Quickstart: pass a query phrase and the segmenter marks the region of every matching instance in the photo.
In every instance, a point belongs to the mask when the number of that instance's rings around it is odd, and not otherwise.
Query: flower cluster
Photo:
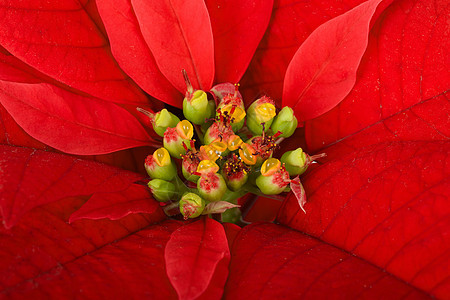
[[[285,107],[278,112],[272,99],[266,96],[257,99],[246,109],[241,95],[238,90],[239,84],[224,83],[213,87],[209,93],[201,90],[194,90],[185,72],[184,73],[187,89],[183,103],[183,114],[186,119],[182,120],[166,109],[154,114],[138,109],[149,116],[155,132],[163,138],[163,146],[145,159],[145,169],[152,180],[148,184],[155,199],[165,203],[165,212],[171,216],[175,207],[186,219],[197,217],[201,215],[222,213],[222,221],[236,221],[239,213],[237,199],[249,192],[267,195],[273,195],[292,190],[297,197],[301,207],[305,202],[304,193],[298,192],[300,184],[299,177],[318,156],[310,156],[303,152],[301,148],[284,153],[279,159],[273,157],[280,143],[294,133],[298,123],[291,107]],[[185,180],[181,180],[177,166],[181,167],[181,172]]]

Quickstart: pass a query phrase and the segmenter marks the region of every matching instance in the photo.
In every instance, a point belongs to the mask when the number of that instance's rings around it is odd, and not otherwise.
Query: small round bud
[[[179,203],[180,211],[186,221],[189,218],[195,218],[201,215],[205,207],[205,201],[198,195],[194,193],[185,193],[182,197]]]
[[[225,193],[227,189],[227,186],[223,177],[219,174],[212,172],[208,172],[210,173],[203,174],[197,182],[197,187],[199,192],[202,197],[208,201],[214,202],[222,200],[222,198]]]
[[[160,179],[152,179],[148,184],[148,186],[151,190],[153,197],[158,201],[162,202],[166,202],[175,199],[176,195],[176,189],[174,185],[170,182]]]
[[[156,113],[152,122],[153,128],[156,133],[160,136],[163,137],[165,132],[168,127],[176,127],[176,126],[180,121],[178,117],[171,113],[166,109],[164,109],[157,113]]]
[[[272,124],[273,119],[276,115],[276,110],[274,101],[268,97],[264,96],[252,103],[249,107],[247,111],[247,126],[252,133],[256,135],[261,135],[263,131],[266,132]],[[264,122],[265,126],[262,125]]]
[[[193,123],[199,125],[205,122],[205,121],[209,116],[211,112],[208,102],[207,95],[203,90],[197,90],[189,96],[184,98],[183,103],[183,113],[186,118]]]
[[[188,120],[184,120],[179,122],[175,128],[167,128],[165,134],[164,132],[164,137],[163,142],[164,146],[174,158],[179,158],[186,153],[187,150],[191,148],[191,144],[190,141],[193,136],[193,126]]]
[[[218,140],[223,142],[227,142],[230,136],[235,134],[234,133],[232,129],[230,125],[224,124],[224,123],[220,121],[216,121],[208,128],[204,136],[204,144],[207,145],[213,142]]]
[[[252,170],[241,161],[243,160],[238,159],[236,155],[233,154],[232,157],[227,160],[224,165],[221,172],[229,189],[233,191],[237,191],[247,182],[248,178],[248,173]]]
[[[144,166],[149,176],[153,179],[161,179],[169,181],[173,179],[176,176],[177,172],[175,164],[172,162],[168,151],[164,148],[159,148],[151,155],[147,156]]]
[[[281,164],[279,160],[274,158],[270,158],[264,162],[261,167],[261,174],[256,180],[256,184],[261,191],[262,192],[267,195],[271,195],[278,194],[284,191],[287,186],[290,182],[289,174]]]
[[[239,149],[239,155],[241,159],[245,164],[250,165],[255,165],[257,161],[257,156],[256,151],[250,144],[246,143],[242,143]]]
[[[281,158],[281,162],[284,163],[286,169],[289,173],[290,176],[294,176],[303,174],[307,169],[308,167],[307,160],[307,156],[300,147],[298,149],[284,153]]]
[[[289,107],[286,106],[281,110],[275,118],[271,126],[271,128],[274,133],[278,132],[282,133],[278,136],[286,138],[289,137],[294,133],[296,128],[297,128],[298,123],[297,119],[294,114],[293,110]]]

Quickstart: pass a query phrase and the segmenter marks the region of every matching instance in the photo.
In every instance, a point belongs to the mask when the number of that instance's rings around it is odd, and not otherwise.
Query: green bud
[[[262,175],[259,175],[256,180],[256,184],[263,194],[270,195],[281,194],[279,193],[283,192],[287,184],[285,185],[275,183],[274,177],[277,175],[264,176]]]
[[[182,173],[185,179],[192,182],[197,183],[197,182],[200,177],[199,175],[195,175],[194,172],[196,172],[198,164],[198,162],[194,161],[188,157],[184,157],[182,163]]]
[[[252,103],[249,107],[247,111],[247,126],[251,132],[255,135],[261,135],[264,127],[264,132],[267,132],[271,125],[276,114],[276,110],[274,101],[268,97],[264,96]],[[264,126],[262,125],[264,122]]]
[[[205,119],[208,118],[211,113],[211,109],[207,99],[207,95],[204,91],[200,90],[196,90],[191,96],[190,94],[190,99],[187,97],[184,98],[183,103],[183,113],[186,118],[193,123],[199,125],[205,123]]]
[[[299,148],[293,151],[289,151],[283,154],[280,160],[284,165],[290,176],[294,176],[303,174],[307,169],[309,164],[307,162],[307,155],[303,151],[301,148]]]
[[[210,173],[203,174],[197,182],[197,187],[200,194],[205,200],[213,202],[220,201],[227,190],[227,186],[223,177],[219,174],[212,172],[208,172]]]
[[[176,126],[180,121],[178,117],[171,113],[166,109],[164,109],[159,112],[155,114],[153,122],[152,121],[153,128],[158,135],[162,137],[164,136],[164,133],[168,127],[176,127]]]
[[[261,169],[261,174],[256,180],[256,184],[261,191],[262,192],[267,195],[271,195],[278,194],[284,191],[286,187],[290,182],[289,174],[281,164],[280,160],[273,158],[269,158],[262,164]]]
[[[279,132],[283,133],[278,137],[282,137],[286,138],[291,136],[294,132],[296,128],[298,123],[297,119],[294,114],[293,110],[289,107],[285,106],[278,114],[275,118],[271,126],[272,131],[275,133]]]
[[[187,150],[191,148],[190,140],[192,139],[193,135],[193,127],[191,123],[186,120],[181,120],[175,128],[167,128],[164,134],[163,144],[165,148],[169,151],[170,155],[175,158],[181,158],[181,155],[185,154]]]
[[[176,195],[176,190],[174,184],[171,183],[167,181],[159,179],[153,179],[148,183],[148,187],[150,188],[154,198],[158,201],[163,202],[167,202],[167,201],[175,199]]]
[[[145,161],[144,166],[150,178],[155,179],[160,179],[170,181],[176,176],[177,172],[176,166],[170,158],[168,151],[164,148],[159,148],[151,155],[147,156]]]
[[[181,213],[184,217],[184,219],[193,218],[200,216],[204,209],[206,204],[204,200],[198,195],[194,193],[185,193],[182,197],[179,203],[180,211]]]

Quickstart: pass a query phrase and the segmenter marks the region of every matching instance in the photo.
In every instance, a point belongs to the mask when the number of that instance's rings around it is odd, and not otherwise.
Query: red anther
[[[182,141],[182,145],[187,152],[189,150],[187,146],[184,141]]]
[[[279,131],[272,136],[275,138],[276,138],[282,134],[282,133],[283,132]]]
[[[191,149],[195,149],[195,140],[190,140]],[[186,150],[187,152],[187,149]]]
[[[230,111],[230,115],[234,115],[233,114],[236,108],[236,105],[233,105]]]
[[[235,85],[235,91],[234,96],[236,99],[238,91],[240,85],[241,84],[237,83],[233,85]]]
[[[182,69],[182,73],[186,84],[187,89],[186,94],[186,99],[187,97],[190,101],[190,96],[192,95],[193,91],[193,87],[188,77],[186,70]]]

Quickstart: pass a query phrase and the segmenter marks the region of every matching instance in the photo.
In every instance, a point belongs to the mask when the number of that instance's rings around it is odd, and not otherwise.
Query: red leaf
[[[153,1],[131,0],[143,36],[155,58],[157,64],[162,73],[183,95],[187,88],[181,72],[182,68],[186,70],[192,84],[196,89],[209,90],[212,86],[214,78],[214,53],[212,31],[208,12],[203,0],[182,1],[178,0]]]
[[[127,189],[135,181],[141,178],[141,175],[125,171],[94,162],[87,161],[64,155],[37,150],[6,146],[0,146],[0,207],[4,225],[8,228],[13,227],[22,216],[35,207],[61,199],[74,196],[89,196],[94,193],[115,192],[121,192]]]
[[[142,88],[151,95],[158,99],[174,106],[181,107],[182,103],[182,99],[181,95],[169,82],[161,73],[155,61],[155,59],[144,39],[141,32],[138,21],[131,5],[131,0],[117,0],[111,1],[105,0],[97,1],[97,3],[100,14],[108,32],[108,36],[111,44],[111,50],[114,56],[124,71]],[[180,75],[180,70],[176,74]]]
[[[230,249],[232,249],[232,246],[237,235],[240,232],[241,228],[239,226],[232,223],[224,223],[222,224],[223,226],[227,237],[228,243],[229,250]]]
[[[283,82],[288,65],[298,48],[312,32],[318,26],[331,19],[344,13],[364,0],[348,1],[335,1],[331,4],[327,2],[312,0],[307,2],[290,0],[275,0],[274,6],[271,20],[267,29],[266,33],[257,49],[248,69],[241,82],[242,91],[244,95],[244,100],[248,103],[253,101],[262,94],[267,94],[281,104]]]
[[[369,0],[346,13],[327,22],[316,29],[298,49],[287,69],[284,82],[283,97],[283,106],[289,106],[293,108],[298,119],[302,121],[314,118],[330,110],[343,100],[354,86],[356,79],[356,72],[367,46],[368,40],[369,26],[377,7],[382,0]]]
[[[424,131],[422,127],[429,128],[427,119],[434,115],[438,115],[445,120],[448,114],[445,95],[435,104],[426,104],[428,112],[418,110],[414,105],[426,101],[444,93],[450,89],[450,74],[448,67],[450,42],[446,35],[448,28],[449,7],[447,1],[408,1],[397,1],[386,10],[383,17],[383,21],[375,26],[371,33],[368,48],[362,62],[358,75],[358,79],[353,90],[339,106],[319,118],[306,122],[305,130],[308,143],[312,151],[317,151],[327,145],[351,135],[402,111],[405,118],[413,118],[417,120],[412,131]],[[437,129],[445,135],[445,127]],[[400,113],[397,117],[399,121],[403,118]]]
[[[218,287],[213,298],[220,298],[228,273],[228,264],[230,256],[227,240],[224,229],[220,223],[208,218],[203,219],[182,227],[173,232],[166,246],[165,253],[165,257],[167,272],[169,279],[177,292],[180,299],[193,299],[202,295],[209,285],[214,285]]]
[[[69,222],[71,222],[82,219],[98,219],[107,218],[112,220],[116,220],[133,213],[146,213],[150,214],[154,212],[159,208],[159,204],[151,197],[151,193],[147,187],[136,184],[132,184],[126,189],[122,191],[116,192],[96,193],[77,211],[70,217]]]
[[[0,90],[2,95],[0,101],[11,114],[17,123],[32,136],[50,146],[67,153],[80,154],[102,154],[133,147],[147,145],[149,144],[149,137],[141,125],[130,113],[114,104],[92,98],[88,98],[71,93],[47,84],[26,84],[0,81]]]
[[[140,91],[118,67],[111,55],[108,42],[97,25],[93,20],[99,21],[91,5],[86,9],[82,3],[69,1],[46,3],[7,1],[0,7],[0,26],[2,30],[0,34],[0,44],[16,57],[47,75],[70,86],[105,100],[123,103],[144,103],[148,100]]]
[[[345,143],[341,143],[330,149],[326,153],[341,153],[338,157],[311,172],[302,180],[307,193],[306,216],[298,207],[295,197],[288,198],[281,210],[278,221],[318,238],[352,253],[374,264],[413,285],[438,297],[442,297],[449,289],[447,277],[450,263],[446,254],[450,251],[450,221],[449,193],[450,163],[448,153],[449,141],[417,141],[376,142],[372,145],[360,146],[356,143],[352,151]]]
[[[241,78],[248,66],[257,46],[261,39],[266,29],[269,22],[272,10],[273,0],[245,1],[234,0],[234,1],[224,0],[218,1],[207,0],[206,3],[209,12],[214,39],[214,44],[216,73],[215,82],[226,82],[237,83]]]
[[[136,118],[124,109],[112,103],[74,93],[73,89],[58,83],[26,65],[12,56],[0,51],[0,101],[24,130],[35,138],[57,149],[68,153],[83,154],[100,154],[137,146],[149,144],[149,137]]]
[[[49,147],[36,140],[27,134],[14,120],[0,103],[0,144],[9,145],[13,146],[14,145],[22,146],[39,149],[45,149]]]
[[[358,298],[377,299],[387,298],[392,299],[399,299],[404,297],[415,298],[422,298],[426,296],[423,292],[368,263],[356,257],[320,241],[284,227],[271,224],[258,224],[248,226],[242,229],[234,244],[229,279],[226,286],[225,299],[320,299],[324,298],[343,299],[354,299]]]
[[[157,218],[146,215],[133,214],[118,221],[102,220],[97,221],[82,220],[72,224],[67,223],[68,216],[83,203],[82,199],[69,198],[34,210],[22,220],[20,224],[10,230],[0,229],[0,242],[2,246],[2,253],[0,263],[0,297],[11,299],[71,298],[76,297],[94,299],[110,299],[130,297],[134,299],[170,299],[176,297],[176,292],[171,286],[166,274],[164,263],[164,247],[173,231],[181,225],[173,221],[165,222],[159,225],[148,226],[162,217],[160,214]]]

